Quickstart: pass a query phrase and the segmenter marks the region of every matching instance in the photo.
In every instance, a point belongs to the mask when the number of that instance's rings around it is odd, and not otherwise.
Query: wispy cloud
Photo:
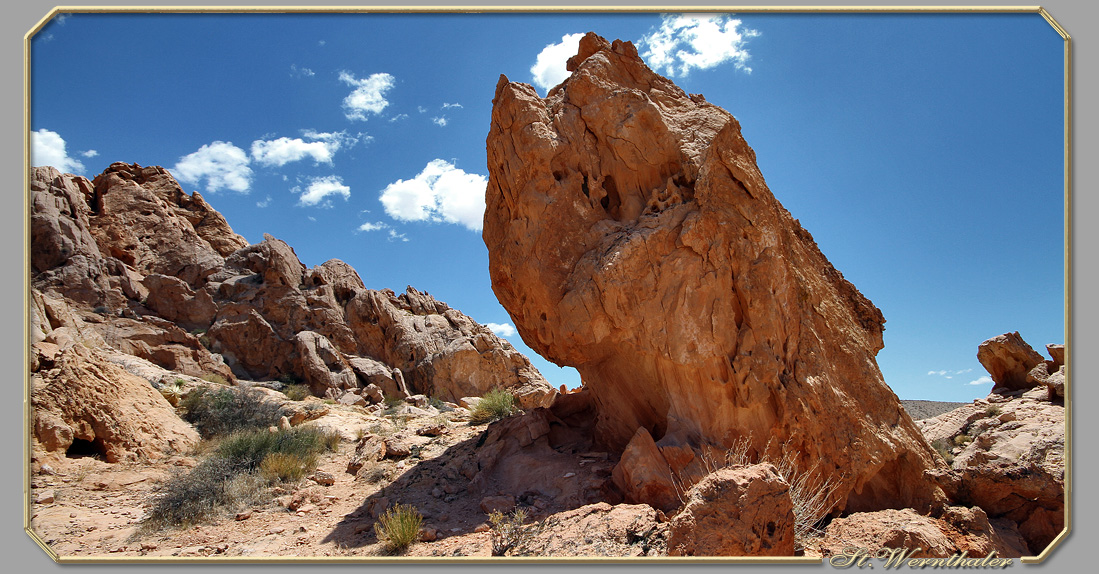
[[[69,156],[66,150],[66,142],[58,133],[45,129],[40,129],[31,133],[32,139],[32,150],[31,157],[32,165],[36,167],[43,166],[52,166],[65,173],[84,174],[85,168],[82,162]]]
[[[506,323],[502,324],[496,323],[486,323],[485,326],[489,328],[495,335],[502,337],[509,337],[516,334],[515,328],[511,325]]]
[[[983,376],[979,378],[968,383],[970,385],[986,385],[991,384],[995,381],[989,376]]]
[[[394,229],[389,229],[388,233],[388,237],[389,241],[395,241],[408,242],[409,240],[404,234],[398,233]]]
[[[972,367],[960,370],[932,370],[927,373],[930,376],[939,376],[944,377],[947,379],[951,379],[956,376],[968,373],[973,371]]]
[[[394,85],[395,80],[393,76],[387,73],[376,73],[361,79],[356,79],[351,73],[344,71],[339,74],[339,80],[355,88],[344,100],[343,106],[346,119],[366,121],[368,114],[378,115],[389,105],[385,95]]]
[[[257,202],[256,205],[259,208],[264,208],[268,207],[273,198],[269,195],[267,195],[264,200]]]
[[[249,157],[244,150],[235,146],[230,142],[215,141],[202,147],[197,151],[182,157],[170,171],[178,180],[198,186],[205,180],[206,191],[214,192],[224,189],[245,193],[249,191],[253,174],[249,165]]]
[[[442,105],[442,109],[460,108],[464,108],[463,107],[460,103],[448,103],[444,102]]]
[[[444,116],[434,117],[431,119],[433,123],[441,127],[445,127],[448,123],[449,120]]]
[[[485,176],[466,172],[441,159],[435,159],[427,164],[421,172],[409,180],[399,180],[388,185],[380,194],[380,200],[389,216],[401,221],[428,221],[460,224],[471,230],[479,232],[482,227],[485,205],[484,200],[487,180]]]
[[[663,16],[661,26],[642,38],[639,42],[642,57],[650,67],[659,72],[662,68],[669,77],[686,76],[691,69],[708,69],[727,62],[732,62],[736,68],[751,73],[751,68],[746,64],[750,56],[745,46],[748,39],[759,35],[758,31],[741,27],[741,21],[722,14],[669,14]]]
[[[329,176],[313,178],[299,198],[299,205],[304,206],[311,206],[332,207],[331,201],[328,198],[335,196],[341,196],[345,200],[350,199],[350,187],[343,184],[342,179],[338,176],[332,175]]]
[[[366,222],[359,226],[358,230],[366,232],[378,231],[388,229],[391,227],[389,225],[383,222]]]
[[[561,42],[547,45],[538,55],[534,64],[530,69],[534,84],[547,91],[565,80],[571,74],[566,68],[567,60],[578,53],[580,39],[584,36],[583,32],[563,36]]]
[[[395,122],[403,120],[408,118],[409,117],[406,113],[402,113],[394,116],[389,119],[389,122]]]
[[[299,67],[294,64],[291,64],[290,69],[290,75],[293,77],[311,77],[315,75],[314,71],[308,68],[304,67]]]

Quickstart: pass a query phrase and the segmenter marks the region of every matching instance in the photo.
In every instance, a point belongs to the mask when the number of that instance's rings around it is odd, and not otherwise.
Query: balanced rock
[[[1027,380],[1027,376],[1031,369],[1043,361],[1043,357],[1021,338],[1018,332],[999,335],[983,342],[978,347],[977,359],[989,373],[996,387],[1004,387],[1009,391],[1030,389],[1036,384]]]
[[[801,454],[800,466],[818,463],[824,474],[844,477],[834,495],[835,508],[851,511],[898,507],[927,508],[941,498],[941,490],[924,480],[923,471],[941,464],[883,379],[874,357],[882,347],[883,316],[820,252],[809,233],[782,207],[767,186],[736,119],[722,109],[689,95],[645,66],[632,44],[587,34],[570,64],[572,75],[542,99],[533,87],[501,78],[496,89],[487,149],[489,170],[484,231],[493,289],[528,345],[553,363],[575,366],[593,395],[598,411],[595,433],[598,446],[621,452],[641,428],[649,433],[657,446],[728,447],[739,437],[751,437],[753,455],[778,455],[782,446]]]

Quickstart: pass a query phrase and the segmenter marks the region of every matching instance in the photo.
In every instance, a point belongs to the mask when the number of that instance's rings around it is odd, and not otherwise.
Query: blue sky
[[[289,243],[307,266],[338,257],[356,268],[369,288],[422,289],[497,330],[529,356],[552,384],[579,385],[575,372],[548,364],[526,348],[492,293],[479,228],[487,170],[485,148],[493,91],[500,74],[545,88],[563,78],[563,63],[584,31],[633,41],[653,68],[737,116],[771,190],[814,237],[831,262],[885,313],[885,348],[877,357],[886,380],[901,398],[966,401],[986,395],[991,386],[975,356],[978,343],[1016,329],[1037,349],[1064,340],[1064,44],[1038,14],[806,14],[752,13],[699,20],[649,13],[613,14],[76,14],[52,21],[32,40],[31,119],[35,162],[93,177],[113,161],[165,166],[191,191],[198,190],[252,243],[269,233]]]

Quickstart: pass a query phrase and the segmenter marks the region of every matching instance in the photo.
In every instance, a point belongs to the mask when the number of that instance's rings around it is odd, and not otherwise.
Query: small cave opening
[[[606,194],[600,201],[603,208],[611,217],[617,220],[620,214],[621,198],[613,177],[607,174],[603,181],[602,186]]]
[[[106,453],[105,448],[101,439],[97,438],[91,441],[78,438],[74,438],[70,446],[66,451],[66,457],[71,458],[83,458],[87,457],[105,459]]]

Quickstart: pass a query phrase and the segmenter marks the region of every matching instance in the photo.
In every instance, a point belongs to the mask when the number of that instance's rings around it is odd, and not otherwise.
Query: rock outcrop
[[[1036,383],[1028,380],[1027,374],[1036,366],[1043,362],[1042,356],[1023,340],[1017,331],[1000,335],[981,343],[978,348],[977,358],[989,373],[997,387],[1005,387],[1008,391],[1023,390],[1033,387]]]
[[[910,509],[857,513],[834,520],[826,529],[820,547],[824,555],[838,555],[853,547],[867,549],[872,557],[883,549],[904,549],[912,552],[912,557],[950,557],[964,552],[971,557],[985,557],[994,552],[999,557],[1018,557],[1028,555],[1027,547],[1011,521],[991,519],[979,508],[948,507],[939,518],[920,515]]]
[[[249,246],[198,193],[186,194],[164,168],[115,163],[92,181],[43,166],[32,171],[32,263],[34,299],[39,318],[36,341],[52,333],[53,344],[70,340],[107,346],[184,374],[224,379],[304,381],[315,395],[338,399],[354,391],[348,401],[376,401],[418,394],[454,401],[496,388],[511,388],[526,409],[550,403],[556,393],[527,360],[508,343],[461,312],[410,287],[403,294],[367,289],[358,274],[346,263],[334,259],[309,270],[288,244],[268,235],[259,243]]]
[[[692,460],[689,452],[711,445],[723,449],[742,436],[752,438],[752,456],[775,455],[783,446],[801,453],[800,465],[819,464],[823,473],[843,478],[835,494],[836,509],[850,511],[908,507],[927,509],[942,499],[941,491],[923,478],[924,471],[942,465],[884,381],[874,358],[882,346],[883,316],[820,252],[809,233],[782,207],[767,186],[735,118],[722,109],[689,95],[645,66],[632,44],[587,34],[568,66],[573,75],[542,99],[531,86],[501,78],[496,89],[487,146],[490,177],[483,236],[488,249],[492,287],[527,344],[549,360],[578,368],[599,412],[595,432],[597,445],[620,453],[642,429],[649,434],[673,473]],[[645,482],[625,495],[644,502]]]
[[[668,553],[674,556],[792,556],[795,549],[794,515],[789,486],[771,464],[760,464],[746,467],[721,469],[707,476],[688,491],[684,507],[671,521]]]

